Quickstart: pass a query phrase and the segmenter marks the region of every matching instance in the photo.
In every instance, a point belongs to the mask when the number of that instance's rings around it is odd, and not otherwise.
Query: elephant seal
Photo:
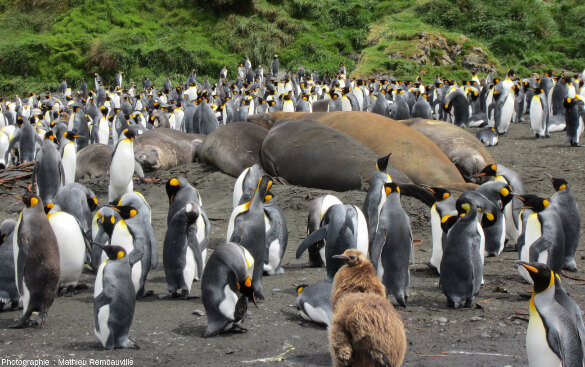
[[[238,177],[243,170],[260,162],[260,152],[263,141],[268,133],[266,129],[260,126],[246,122],[237,122],[221,126],[213,131],[206,137],[204,142],[197,149],[197,158],[199,162],[207,163],[216,167],[223,172],[234,177]]]
[[[190,134],[168,128],[156,128],[158,129],[149,130],[137,137],[138,144],[134,144],[134,151],[136,160],[142,167],[145,170],[168,169],[176,166],[193,162],[197,146],[206,138],[198,134]]]
[[[97,143],[86,146],[77,152],[76,163],[75,181],[78,181],[88,175],[89,175],[90,179],[105,177],[110,167],[110,163],[113,151],[113,148],[107,145]]]
[[[443,121],[420,119],[421,118],[413,119],[400,121],[400,123],[410,127],[424,135],[435,143],[447,156],[456,166],[464,178],[468,178],[482,171],[483,168],[495,161],[482,143],[471,133],[455,125]],[[479,179],[471,182],[480,183]]]
[[[406,174],[413,183],[447,187],[460,191],[465,191],[475,188],[468,185],[456,167],[436,144],[422,134],[400,123],[380,115],[372,113],[351,111],[351,112],[307,113],[272,113],[253,116],[250,121],[269,128],[280,118],[309,119],[317,121],[352,137],[370,149],[378,156],[383,156],[391,152],[390,162],[392,166]],[[390,172],[391,177],[395,179],[394,175]]]
[[[376,167],[378,156],[368,148],[350,136],[315,121],[290,119],[281,119],[275,123],[264,140],[261,152],[262,164],[266,172],[271,175],[282,178],[291,184],[314,188],[327,189],[342,191],[356,189],[364,189],[377,172]],[[407,184],[412,182],[404,173],[389,165],[388,170],[394,181]]]

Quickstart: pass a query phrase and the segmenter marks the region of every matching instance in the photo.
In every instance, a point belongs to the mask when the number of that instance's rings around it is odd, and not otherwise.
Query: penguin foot
[[[30,316],[26,317],[23,317],[19,319],[18,323],[9,327],[9,328],[14,329],[21,329],[30,327]]]
[[[188,290],[182,290],[181,295],[181,299],[186,300],[190,300],[199,298],[198,296],[194,295],[190,295]]]
[[[247,333],[248,331],[248,329],[243,327],[238,324],[234,324],[231,330],[230,331],[241,333]]]
[[[154,291],[150,290],[149,291],[145,290],[140,294],[140,292],[136,297],[137,300],[140,299],[152,296],[154,295]]]
[[[565,270],[572,272],[577,272],[578,269],[577,268],[575,261],[573,260],[574,261],[563,264],[562,269]]]
[[[276,269],[275,274],[275,275],[279,275],[284,274],[284,269],[280,266]]]
[[[130,349],[134,349],[139,350],[140,348],[139,346],[130,340],[128,339],[126,346],[122,348]]]
[[[584,145],[578,144],[580,143],[571,142],[571,146],[574,147],[581,147]]]

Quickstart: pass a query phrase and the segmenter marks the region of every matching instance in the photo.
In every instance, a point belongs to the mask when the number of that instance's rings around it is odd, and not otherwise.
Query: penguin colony
[[[138,347],[128,337],[136,300],[153,295],[147,288],[148,271],[160,265],[150,209],[144,197],[133,189],[133,175],[144,176],[133,155],[136,136],[151,128],[166,127],[190,133],[208,134],[222,125],[243,120],[254,114],[278,111],[367,111],[398,119],[418,117],[448,121],[461,127],[486,126],[477,136],[486,145],[495,145],[513,122],[521,122],[524,114],[529,113],[531,130],[536,138],[548,138],[552,132],[566,130],[566,142],[578,147],[585,114],[583,79],[579,76],[544,74],[518,80],[511,69],[503,81],[490,74],[481,82],[477,76],[461,83],[437,77],[432,85],[423,85],[419,77],[415,82],[348,79],[342,63],[334,77],[299,71],[282,73],[275,55],[268,75],[260,65],[254,72],[249,59],[239,66],[237,81],[227,82],[227,66],[220,73],[218,84],[199,83],[194,70],[186,82],[173,89],[169,78],[160,90],[145,77],[141,93],[133,82],[123,89],[123,71],[116,75],[114,86],[107,89],[97,73],[91,91],[84,80],[75,95],[63,80],[59,94],[31,95],[23,102],[19,97],[0,103],[0,154],[2,167],[35,161],[31,192],[18,197],[25,204],[16,221],[8,220],[0,224],[0,300],[2,308],[14,310],[22,303],[23,315],[16,327],[28,327],[35,312],[35,323],[42,326],[57,294],[84,288],[77,282],[85,263],[94,271],[94,332],[105,349]],[[484,257],[500,255],[506,245],[517,247],[519,276],[533,285],[527,341],[530,366],[583,365],[585,334],[580,309],[562,289],[559,275],[562,269],[575,272],[580,223],[577,206],[568,181],[548,175],[555,192],[550,199],[527,194],[517,172],[494,162],[472,178],[488,178],[476,190],[463,193],[456,200],[446,188],[424,186],[431,196],[430,211],[433,242],[429,266],[440,275],[440,285],[449,307],[470,307],[483,286]],[[331,194],[309,202],[308,237],[298,246],[297,259],[308,249],[310,266],[326,266],[326,279],[313,285],[298,286],[297,307],[302,318],[330,326],[333,363],[364,363],[369,358],[400,366],[406,346],[402,321],[385,297],[391,294],[397,306],[407,307],[409,296],[409,264],[413,243],[409,218],[400,205],[400,188],[386,171],[389,155],[371,163],[378,168],[362,208],[343,203]],[[225,241],[208,254],[210,224],[199,193],[184,176],[172,177],[166,184],[169,206],[162,258],[170,297],[192,298],[193,281],[201,281],[201,296],[209,321],[204,338],[228,331],[244,331],[248,304],[264,297],[261,276],[283,274],[281,263],[288,241],[287,223],[270,189],[274,181],[257,164],[243,171],[233,190],[233,208]],[[339,326],[363,301],[355,292],[371,295],[370,306],[382,305],[382,317],[392,321],[392,334],[368,351],[340,352]],[[75,181],[76,153],[91,143],[112,146],[107,204],[100,207],[92,190]],[[365,284],[378,290],[361,289],[358,277],[341,278],[344,271],[358,265],[367,266],[373,278]],[[387,346],[396,337],[401,343]]]

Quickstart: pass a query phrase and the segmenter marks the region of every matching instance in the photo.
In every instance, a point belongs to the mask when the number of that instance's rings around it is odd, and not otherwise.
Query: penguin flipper
[[[299,259],[305,250],[309,248],[312,245],[320,241],[325,239],[327,232],[327,227],[326,225],[312,232],[299,246],[296,253],[296,258]]]
[[[203,266],[202,251],[198,242],[196,234],[197,231],[195,226],[193,226],[188,230],[187,241],[187,246],[192,250],[197,268],[197,278],[201,280],[203,270]]]
[[[25,241],[18,246],[18,254],[16,266],[17,266],[17,277],[16,282],[19,293],[23,292],[24,288],[24,280],[25,264],[28,257],[28,243]]]
[[[144,180],[144,173],[142,168],[139,162],[135,160],[135,162],[134,173],[138,176],[142,183]]]
[[[539,257],[541,253],[550,249],[553,245],[553,243],[545,238],[541,237],[535,241],[530,247],[529,254],[529,261],[532,262],[539,262]],[[557,271],[559,269],[552,269],[553,271]]]
[[[94,298],[94,310],[98,310],[105,305],[109,305],[112,301],[112,297],[106,294],[106,293],[105,289],[104,291]],[[100,327],[98,319],[98,312],[94,312],[94,322],[95,328],[99,333],[100,331]]]
[[[134,241],[134,249],[127,255],[130,266],[132,266],[143,258],[144,254],[144,252],[145,242],[143,238],[135,238]]]
[[[13,138],[9,143],[9,145],[5,154],[5,160],[7,166],[8,164],[8,158],[11,151],[18,142],[19,142],[20,138],[20,129],[17,129],[15,133],[14,134]]]
[[[387,237],[387,229],[380,229],[376,233],[373,240],[370,244],[370,256],[373,267],[377,272],[378,266],[378,262],[380,259],[384,245],[385,245]]]

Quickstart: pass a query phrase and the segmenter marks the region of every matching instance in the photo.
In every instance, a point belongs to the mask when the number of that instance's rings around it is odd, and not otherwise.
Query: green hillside
[[[282,68],[295,68],[302,64],[307,70],[334,71],[339,62],[344,62],[355,75],[366,77],[380,74],[411,78],[420,73],[428,79],[439,73],[454,73],[462,78],[468,75],[470,54],[474,52],[487,67],[498,69],[513,66],[524,72],[549,68],[579,70],[585,65],[585,6],[571,0],[544,1],[540,0],[485,0],[481,2],[470,0],[406,0],[388,1],[366,0],[199,0],[102,0],[0,0],[0,94],[55,88],[63,77],[77,87],[80,78],[98,72],[110,83],[117,70],[126,71],[126,78],[138,82],[148,75],[160,84],[170,74],[175,82],[183,80],[192,68],[214,80],[223,65],[232,66],[230,77],[234,76],[236,66],[248,53],[254,65],[261,63],[268,67],[273,54],[279,54]]]

